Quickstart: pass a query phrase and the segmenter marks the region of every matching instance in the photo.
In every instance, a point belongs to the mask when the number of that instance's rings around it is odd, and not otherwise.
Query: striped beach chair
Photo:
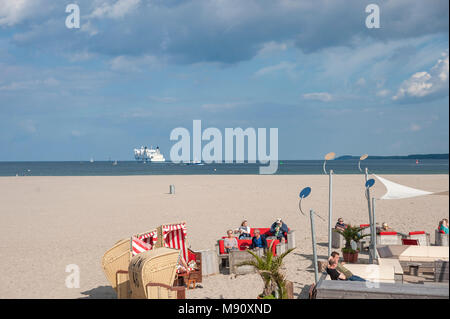
[[[159,240],[158,241],[158,247],[164,247],[176,249],[181,251],[181,256],[187,263],[190,273],[187,279],[189,283],[190,279],[196,283],[202,282],[202,270],[201,253],[197,253],[189,249],[187,243],[187,230],[185,222],[184,222],[161,225],[158,229]],[[177,271],[179,278],[184,280],[184,275],[186,275],[180,267]],[[195,267],[192,265],[195,264]]]

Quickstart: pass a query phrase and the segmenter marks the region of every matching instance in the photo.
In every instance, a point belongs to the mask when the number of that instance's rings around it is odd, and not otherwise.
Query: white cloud
[[[281,52],[287,50],[288,46],[286,43],[279,43],[274,41],[270,41],[263,44],[261,49],[259,50],[258,55],[268,55]]]
[[[318,92],[316,93],[311,93],[303,94],[303,98],[305,99],[312,100],[316,100],[324,102],[328,102],[332,100],[333,99],[332,95],[326,92]]]
[[[391,99],[396,100],[400,100],[406,98],[423,98],[429,96],[440,96],[444,93],[448,95],[449,75],[449,59],[448,52],[445,52],[442,59],[439,59],[429,72],[425,71],[415,73],[408,79],[403,82],[398,90],[397,94]]]
[[[0,0],[0,26],[12,26],[22,21],[33,14],[35,8],[37,8],[40,4],[40,0]]]
[[[380,97],[384,97],[388,96],[391,92],[391,91],[387,89],[384,89],[379,91],[375,94]]]
[[[414,132],[420,131],[422,128],[422,127],[414,123],[413,122],[410,126],[410,130]]]
[[[90,16],[94,18],[101,18],[106,17],[114,19],[122,18],[129,13],[135,10],[140,4],[141,0],[119,0],[112,4],[105,2],[94,10]]]
[[[297,66],[297,64],[283,61],[278,64],[275,65],[262,68],[255,73],[255,76],[259,77],[281,71],[285,71],[289,74],[294,76],[293,72]]]
[[[154,56],[146,55],[144,56],[135,57],[127,56],[118,56],[114,58],[110,61],[110,65],[111,69],[115,71],[136,72],[141,72],[149,68],[159,65],[159,60]]]

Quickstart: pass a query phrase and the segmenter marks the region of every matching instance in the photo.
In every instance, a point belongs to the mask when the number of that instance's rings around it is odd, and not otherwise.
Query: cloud
[[[209,62],[231,64],[252,59],[259,54],[266,54],[274,50],[282,51],[289,47],[296,47],[306,53],[317,52],[330,47],[352,47],[357,41],[364,39],[379,42],[417,37],[433,34],[448,34],[448,0],[437,0],[431,5],[423,1],[398,0],[381,3],[382,28],[377,30],[365,28],[365,1],[348,0],[345,6],[338,1],[318,0],[293,1],[253,0],[183,0],[156,0],[152,1],[132,0],[78,0],[82,15],[81,30],[86,32],[71,32],[71,41],[67,41],[67,33],[61,21],[61,10],[50,0],[38,0],[42,3],[39,10],[47,12],[46,7],[56,7],[36,23],[25,23],[12,39],[17,45],[36,47],[48,50],[56,48],[66,52],[76,47],[82,47],[90,52],[110,56],[162,56],[177,63],[187,64]],[[3,24],[13,21],[25,21],[21,9],[14,15],[3,9]],[[16,0],[0,0],[11,6]],[[17,0],[28,4],[34,1]]]
[[[449,77],[449,59],[448,52],[445,52],[429,72],[425,71],[418,72],[414,74],[408,79],[403,82],[398,90],[396,95],[391,98],[395,101],[406,99],[423,99],[427,97],[440,97],[448,95]]]
[[[12,26],[21,22],[25,19],[33,15],[35,9],[39,7],[41,0],[0,0],[0,26]]]
[[[118,0],[113,4],[105,2],[94,10],[89,17],[94,18],[103,18],[105,17],[113,19],[117,19],[122,18],[136,9],[140,4],[141,0]]]
[[[160,61],[154,56],[147,55],[143,56],[118,56],[110,60],[109,65],[110,63],[110,67],[113,71],[134,72],[142,72],[147,70],[150,68],[160,65]]]
[[[262,68],[256,72],[255,72],[254,76],[259,77],[271,74],[278,72],[283,71],[292,76],[296,76],[295,75],[294,71],[297,66],[297,64],[283,61],[278,64]]]
[[[388,89],[384,89],[379,91],[375,94],[380,97],[385,97],[387,96],[392,92]]]
[[[332,95],[326,92],[318,92],[316,93],[311,93],[303,94],[303,98],[309,100],[317,100],[323,102],[329,102],[333,99]]]
[[[414,123],[413,122],[410,126],[410,131],[416,132],[421,130],[422,128],[421,126]]]

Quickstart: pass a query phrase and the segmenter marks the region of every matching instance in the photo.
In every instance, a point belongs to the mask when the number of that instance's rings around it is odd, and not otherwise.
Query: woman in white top
[[[239,232],[239,239],[246,239],[251,238],[250,229],[250,228],[248,225],[247,220],[244,220],[241,224],[241,225],[238,230]]]

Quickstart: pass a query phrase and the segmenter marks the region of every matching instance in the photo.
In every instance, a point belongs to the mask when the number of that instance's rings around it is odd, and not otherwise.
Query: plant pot
[[[356,252],[343,252],[343,258],[345,262],[350,263],[357,263],[358,259],[358,251],[354,251]]]

